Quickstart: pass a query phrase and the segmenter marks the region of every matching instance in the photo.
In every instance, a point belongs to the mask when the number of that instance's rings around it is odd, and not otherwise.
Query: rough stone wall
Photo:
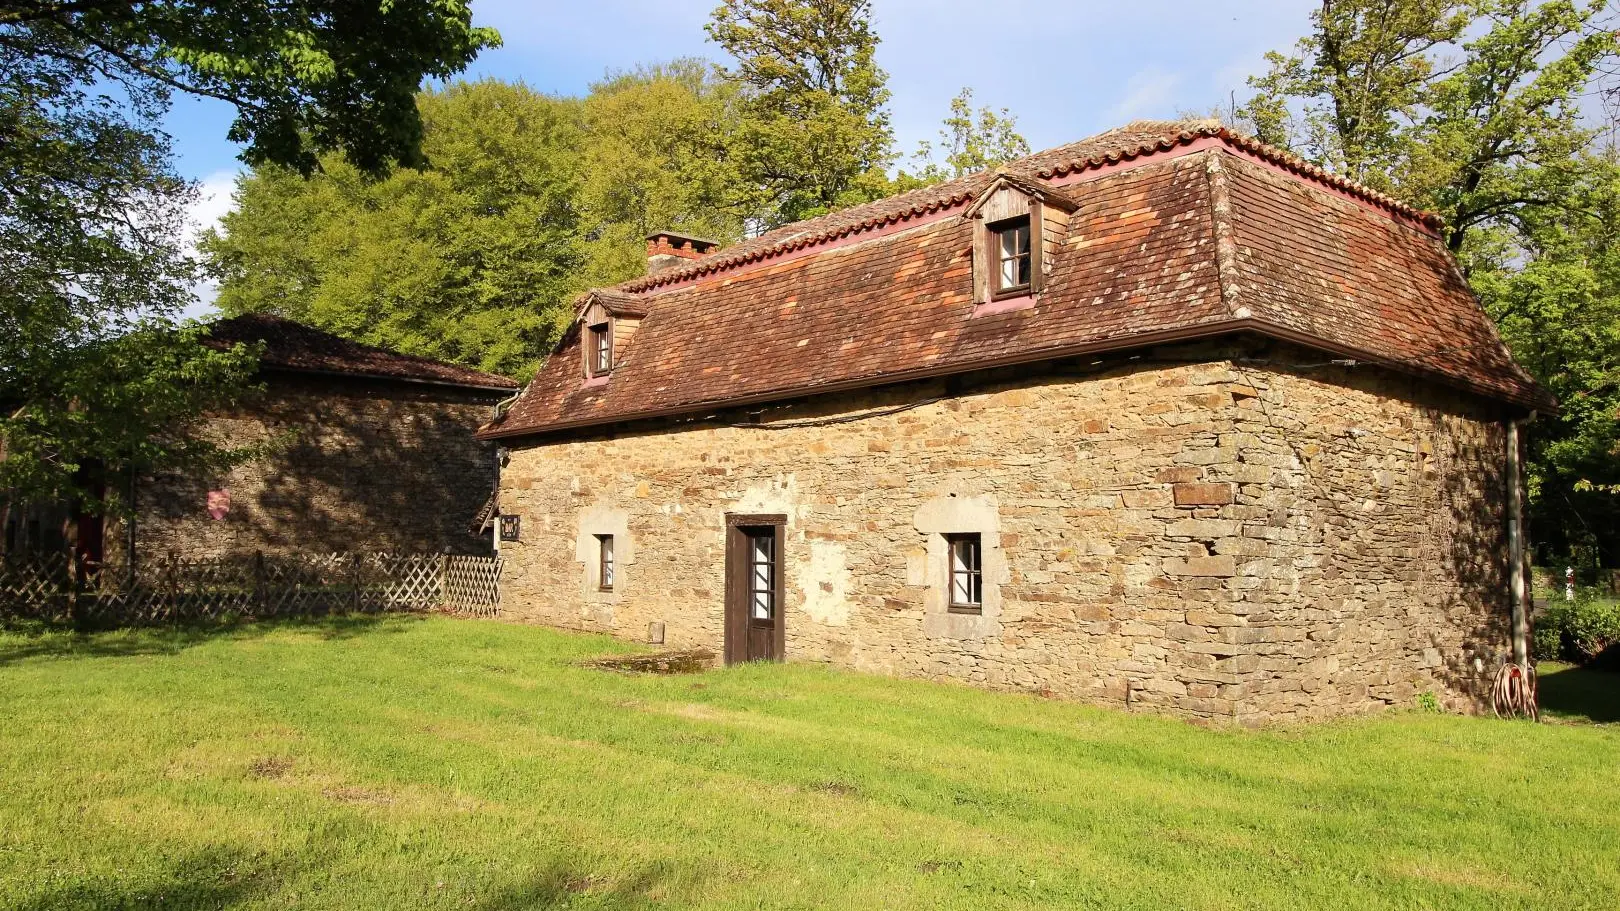
[[[490,417],[495,395],[444,387],[331,377],[270,374],[263,394],[238,410],[206,418],[202,433],[235,446],[267,444],[265,456],[218,476],[170,475],[140,480],[136,493],[136,545],[138,562],[166,557],[213,558],[263,551],[267,553],[362,551],[488,553],[489,536],[473,536],[467,528],[497,483],[494,446],[474,439],[476,428]],[[126,527],[108,528],[107,562],[121,566],[127,545]],[[209,490],[229,491],[231,507],[225,519],[211,519],[206,508]]]
[[[893,674],[949,679],[1241,722],[1318,718],[1404,703],[1429,689],[1457,707],[1469,707],[1507,649],[1501,471],[1505,435],[1497,415],[1461,395],[1370,369],[1285,369],[1323,359],[1312,352],[1244,349],[1176,347],[1130,362],[1056,364],[814,399],[766,412],[758,426],[746,415],[517,442],[502,478],[502,511],[522,516],[522,540],[504,543],[503,612],[512,617],[642,639],[653,621],[666,623],[667,645],[720,647],[723,639],[725,514],[785,513],[786,656]],[[952,615],[945,609],[945,532],[984,535],[984,615]],[[615,533],[620,565],[614,591],[597,590],[591,536]],[[784,426],[903,405],[908,409],[832,425]]]

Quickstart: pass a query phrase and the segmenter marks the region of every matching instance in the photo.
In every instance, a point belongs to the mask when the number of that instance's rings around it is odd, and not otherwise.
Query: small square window
[[[612,354],[611,325],[605,322],[589,327],[590,372],[592,376],[601,376],[610,373],[613,367]]]
[[[989,227],[992,244],[994,291],[997,296],[1008,296],[1029,291],[1032,274],[1031,226],[1029,217],[1025,216],[994,224]]]
[[[610,591],[614,588],[616,572],[614,541],[614,536],[610,534],[595,535],[599,543],[599,589],[603,591]]]
[[[974,533],[947,535],[949,570],[948,587],[949,599],[949,611],[955,613],[982,614],[982,558],[981,535]]]

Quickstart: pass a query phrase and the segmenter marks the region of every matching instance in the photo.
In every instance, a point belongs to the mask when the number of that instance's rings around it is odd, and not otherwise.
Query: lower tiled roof
[[[518,383],[505,377],[432,359],[408,355],[352,341],[285,318],[267,314],[247,314],[216,321],[209,328],[207,345],[226,347],[239,343],[263,343],[261,366],[271,369],[422,382],[496,391],[518,389]]]
[[[783,229],[699,262],[612,289],[614,296],[639,298],[647,312],[607,384],[583,384],[577,331],[570,333],[502,420],[484,430],[485,436],[509,436],[755,402],[1004,364],[1230,332],[1257,332],[1437,379],[1528,408],[1552,402],[1510,358],[1425,215],[1303,170],[1283,153],[1263,154],[1222,130],[1176,124],[1138,125],[1023,159],[1007,170],[1036,179],[1063,179],[1063,191],[1079,204],[1035,307],[974,317],[970,225],[956,214],[994,175],[976,175]]]

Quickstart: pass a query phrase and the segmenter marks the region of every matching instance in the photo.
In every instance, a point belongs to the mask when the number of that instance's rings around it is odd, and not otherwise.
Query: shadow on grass
[[[653,899],[652,894],[668,877],[669,871],[659,863],[612,882],[561,863],[527,877],[523,882],[510,886],[477,901],[475,907],[489,911],[522,911],[530,909],[593,907],[624,909],[663,907],[664,903]]]
[[[58,886],[21,899],[21,903],[4,905],[12,911],[62,911],[69,908],[102,911],[109,909],[217,909],[243,902],[262,892],[265,885],[258,876],[238,873],[239,859],[224,849],[206,849],[186,853],[173,859],[156,875],[149,873],[123,880],[103,876],[63,882]]]
[[[80,632],[67,627],[35,623],[16,623],[0,626],[0,633],[8,634],[0,643],[0,667],[33,658],[74,657],[127,657],[178,653],[192,647],[216,640],[247,641],[278,631],[289,630],[315,634],[329,640],[342,640],[365,635],[402,632],[407,625],[426,619],[422,614],[391,613],[325,616],[242,623],[203,623],[118,629],[93,632]]]
[[[1553,665],[1540,673],[1538,679],[1540,705],[1544,712],[1563,718],[1603,724],[1620,723],[1620,672],[1571,665]]]

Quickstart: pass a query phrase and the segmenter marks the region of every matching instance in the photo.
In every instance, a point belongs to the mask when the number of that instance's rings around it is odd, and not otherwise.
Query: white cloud
[[[215,172],[199,181],[197,198],[188,210],[188,254],[196,256],[198,252],[196,245],[203,231],[217,226],[221,220],[233,207],[232,195],[239,172],[233,170]],[[214,302],[218,292],[217,284],[208,278],[194,284],[192,289],[196,301],[184,311],[184,317],[201,318],[214,314]]]
[[[1171,117],[1176,113],[1177,91],[1182,79],[1181,74],[1168,71],[1156,65],[1135,72],[1127,81],[1122,96],[1107,112],[1108,119],[1122,123],[1127,121],[1149,117]]]

